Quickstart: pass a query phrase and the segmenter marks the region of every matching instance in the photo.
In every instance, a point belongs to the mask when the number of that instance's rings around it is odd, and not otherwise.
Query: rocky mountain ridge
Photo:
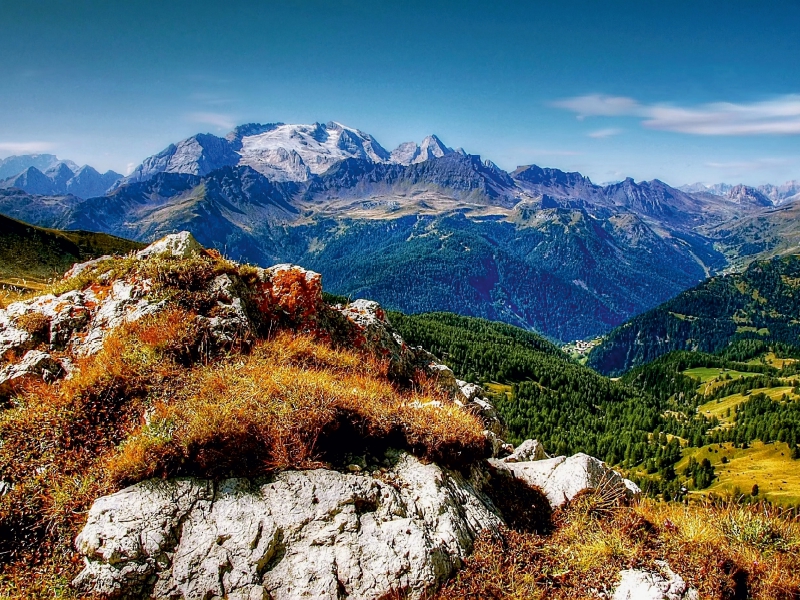
[[[722,197],[736,198],[745,193],[759,198],[758,202],[763,202],[765,197],[769,205],[777,206],[800,199],[800,181],[792,180],[781,184],[765,184],[753,187],[742,184],[734,185],[725,183],[709,184],[698,183],[680,186],[680,190],[689,193],[709,194]]]

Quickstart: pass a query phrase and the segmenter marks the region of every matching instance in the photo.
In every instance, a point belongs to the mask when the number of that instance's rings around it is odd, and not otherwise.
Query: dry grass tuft
[[[620,505],[601,516],[593,509],[597,501],[584,496],[554,515],[556,527],[550,537],[507,530],[499,540],[484,536],[477,541],[474,553],[463,570],[436,597],[442,600],[461,598],[500,598],[507,599],[542,598],[565,600],[594,597],[615,587],[619,571],[630,567],[657,571],[655,560],[664,560],[706,599],[719,600],[746,598],[769,600],[796,600],[800,595],[800,524],[786,513],[765,507],[726,505],[684,505],[644,501],[633,506]]]
[[[218,364],[194,370],[175,399],[156,403],[152,415],[109,462],[108,469],[112,479],[122,485],[154,476],[195,475],[216,477],[261,475],[288,468],[312,468],[325,464],[343,454],[386,444],[409,448],[419,456],[454,466],[464,466],[486,452],[481,422],[443,398],[399,390],[386,379],[387,365],[351,351],[336,349],[313,341],[310,337],[281,333],[271,340],[259,342],[248,356],[233,356]]]

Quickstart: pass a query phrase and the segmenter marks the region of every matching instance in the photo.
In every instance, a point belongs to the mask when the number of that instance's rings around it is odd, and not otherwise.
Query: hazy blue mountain
[[[18,175],[29,168],[34,167],[43,172],[46,171],[60,162],[64,163],[73,170],[77,170],[79,166],[70,160],[62,161],[56,156],[51,154],[32,154],[30,155],[15,155],[0,159],[0,179],[4,179]]]
[[[73,170],[67,161],[60,161],[47,169],[44,173],[35,167],[29,167],[21,173],[0,181],[0,188],[4,189],[15,188],[37,195],[60,195],[71,194],[85,199],[90,197],[104,195],[122,176],[118,173],[111,171],[101,174],[91,167],[87,165]]]

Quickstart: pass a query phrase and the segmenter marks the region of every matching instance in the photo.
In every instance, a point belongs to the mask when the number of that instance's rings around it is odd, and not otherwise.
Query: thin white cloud
[[[233,128],[236,124],[234,120],[230,115],[211,112],[194,112],[187,115],[188,119],[193,122],[211,125],[220,129],[229,130]]]
[[[627,116],[632,114],[636,114],[641,107],[637,101],[631,98],[598,94],[593,94],[560,100],[553,103],[554,106],[575,112],[580,120],[589,116]]]
[[[601,139],[618,135],[624,131],[619,128],[605,128],[599,130],[593,131],[587,134],[589,138]]]
[[[131,162],[127,164],[126,169],[126,175],[130,175],[136,167],[136,163]]]
[[[32,142],[0,142],[0,152],[15,154],[28,154],[45,152],[54,148],[52,143],[40,141],[34,141]]]
[[[719,136],[776,135],[800,135],[800,94],[791,94],[764,101],[749,103],[718,102],[690,107],[675,106],[667,104],[643,104],[631,98],[593,94],[556,101],[552,105],[575,113],[578,119],[596,116],[640,117],[645,128],[697,135]]]

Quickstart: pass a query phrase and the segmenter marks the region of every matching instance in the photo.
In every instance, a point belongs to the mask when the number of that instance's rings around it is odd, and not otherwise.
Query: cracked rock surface
[[[116,598],[247,599],[296,599],[381,598],[398,591],[417,599],[446,579],[469,552],[476,536],[483,530],[497,531],[502,521],[489,501],[460,475],[431,464],[425,465],[408,454],[400,454],[397,462],[384,477],[346,474],[331,470],[287,471],[266,483],[233,478],[216,484],[200,479],[143,482],[96,501],[90,511],[87,524],[76,540],[77,549],[85,556],[86,566],[74,583],[80,590]]]

